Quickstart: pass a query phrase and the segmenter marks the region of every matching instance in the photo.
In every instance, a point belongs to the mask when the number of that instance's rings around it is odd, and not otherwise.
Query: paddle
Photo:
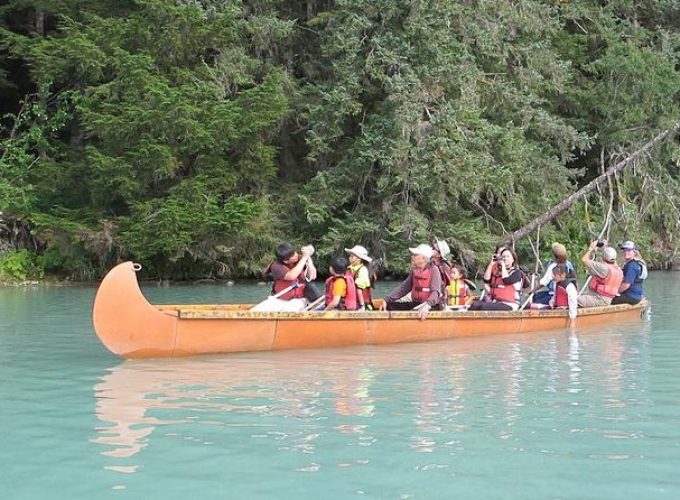
[[[591,276],[590,274],[578,294],[579,296],[582,295],[588,286],[592,278],[592,274]]]
[[[309,311],[313,310],[317,307],[323,302],[325,301],[325,296],[323,296],[318,298],[318,299],[311,303],[302,310],[305,311]]]
[[[290,291],[295,289],[299,287],[299,283],[297,281],[285,289],[284,289],[274,295],[272,295],[268,296],[265,300],[253,306],[253,308],[257,307],[272,299],[277,299]]]

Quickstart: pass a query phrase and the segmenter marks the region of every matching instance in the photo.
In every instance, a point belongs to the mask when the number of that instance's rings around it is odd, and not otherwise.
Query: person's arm
[[[419,316],[421,320],[425,320],[427,317],[431,308],[437,305],[441,302],[441,274],[437,268],[434,265],[430,274],[430,294],[426,302],[422,306],[418,308],[419,312]]]
[[[570,323],[574,322],[577,316],[578,303],[578,291],[576,287],[573,283],[569,283],[566,289],[568,300],[568,312]]]
[[[593,259],[593,255],[597,247],[597,240],[593,240],[590,244],[588,248],[582,256],[581,259],[582,262],[588,269]]]
[[[506,285],[512,285],[521,281],[522,279],[522,273],[521,269],[517,268],[510,272],[503,265],[503,273],[502,271],[503,283]]]
[[[409,273],[409,275],[399,286],[383,299],[383,302],[381,306],[381,310],[385,310],[388,302],[396,301],[404,296],[411,291],[412,287],[412,273]]]
[[[288,271],[286,273],[281,279],[288,281],[292,281],[297,279],[303,271],[309,259],[309,256],[303,254],[296,265]]]
[[[317,270],[311,257],[311,255],[308,256],[308,257],[305,277],[307,281],[312,281],[316,279],[317,277]]]
[[[485,271],[483,276],[483,280],[485,284],[490,284],[494,266],[498,263],[492,260],[491,260],[488,265]]]
[[[553,270],[557,264],[553,263],[548,265],[544,274],[539,280],[537,285],[532,292],[536,291],[541,288],[548,286],[551,281],[553,280],[552,275]]]
[[[623,272],[624,276],[621,284],[618,291],[622,293],[629,289],[632,284],[638,277],[638,270],[634,266],[629,263],[624,264]]]

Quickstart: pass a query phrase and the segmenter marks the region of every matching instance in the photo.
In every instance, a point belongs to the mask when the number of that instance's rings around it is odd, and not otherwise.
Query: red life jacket
[[[346,283],[346,294],[340,301],[336,309],[345,310],[357,310],[357,290],[351,272],[347,271],[343,276],[330,276],[326,281],[325,304],[328,305],[333,299],[333,287],[336,280],[340,279],[344,279]]]
[[[431,274],[433,271],[433,267],[429,265],[424,269],[415,268],[411,271],[412,283],[412,289],[411,291],[412,301],[418,303],[423,303],[427,301],[431,295],[432,289],[430,288],[431,280]],[[440,272],[436,268],[434,272]]]
[[[467,297],[469,294],[469,288],[466,282],[462,278],[457,280],[451,280],[451,283],[447,287],[447,301],[448,305],[452,306],[465,305]]]
[[[372,286],[364,288],[359,288],[355,283],[357,295],[362,293],[364,300],[364,304],[367,306],[371,306],[373,301],[372,296]],[[370,268],[369,270],[367,266],[363,265],[358,268],[356,272],[352,272],[349,268],[348,270],[351,274],[352,278],[355,280],[361,268],[366,268],[369,274],[369,280],[373,283],[374,279],[372,279],[370,275],[371,273]],[[358,300],[357,302],[358,306],[359,304]]]
[[[569,284],[573,284],[576,288],[576,279],[566,279],[556,284],[555,289],[555,293],[554,308],[566,308],[569,306],[568,299],[568,295],[566,289]]]
[[[494,272],[491,278],[490,289],[491,287],[490,294],[493,300],[498,302],[515,303],[519,304],[520,302],[519,291],[516,289],[514,284],[506,285],[503,281],[500,271],[498,272]],[[515,271],[514,267],[508,271],[511,273]]]
[[[595,276],[592,276],[589,287],[591,290],[599,295],[610,298],[617,296],[619,288],[623,280],[623,273],[620,267],[615,263],[603,262],[608,267],[609,271],[607,277],[603,278]]]
[[[305,274],[304,268],[296,280],[274,280],[272,291],[274,295],[289,287],[295,283],[298,282],[298,287],[287,292],[278,298],[282,300],[289,300],[295,298],[304,298],[304,290],[306,283],[304,276]],[[291,269],[293,267],[285,266]],[[273,263],[269,266],[273,265]]]

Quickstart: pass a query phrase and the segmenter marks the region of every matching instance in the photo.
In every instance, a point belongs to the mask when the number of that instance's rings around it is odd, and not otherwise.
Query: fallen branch
[[[658,145],[663,143],[673,136],[680,128],[680,121],[659,134],[636,151],[631,154],[627,157],[608,169],[602,174],[570,196],[559,203],[523,227],[517,230],[503,239],[504,243],[512,244],[530,234],[538,228],[548,223],[570,208],[581,198],[589,194],[597,189],[603,184],[610,181],[610,177],[621,171],[628,165],[647,153]]]

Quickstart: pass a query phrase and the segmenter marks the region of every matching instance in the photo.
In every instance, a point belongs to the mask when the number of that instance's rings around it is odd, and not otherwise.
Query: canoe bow
[[[135,265],[131,262],[124,262],[111,270],[102,281],[95,297],[93,308],[93,324],[97,335],[106,348],[115,354],[127,358],[169,357],[174,355],[178,317],[170,312],[163,312],[149,303],[140,290],[135,271]]]

